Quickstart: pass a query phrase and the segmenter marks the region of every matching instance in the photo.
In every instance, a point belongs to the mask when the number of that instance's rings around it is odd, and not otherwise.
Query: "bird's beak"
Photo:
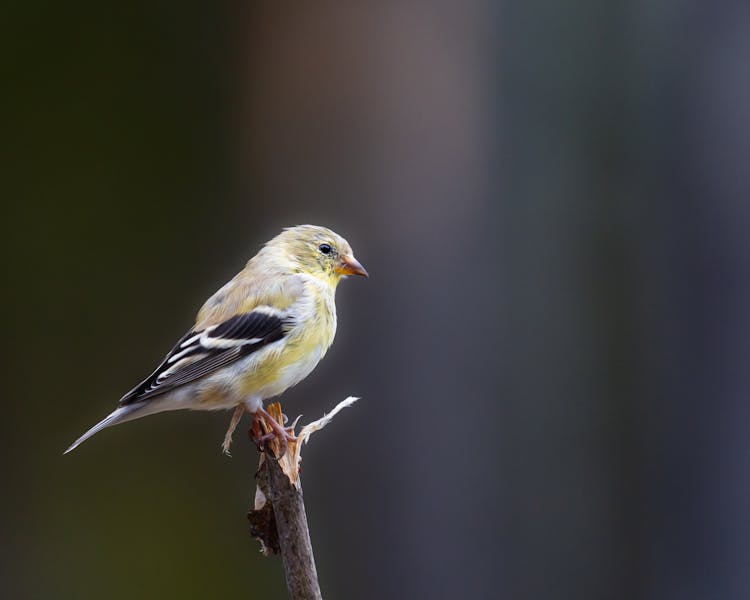
[[[343,255],[340,259],[338,264],[335,269],[336,272],[342,275],[360,275],[365,277],[369,277],[368,273],[364,267],[352,256]]]

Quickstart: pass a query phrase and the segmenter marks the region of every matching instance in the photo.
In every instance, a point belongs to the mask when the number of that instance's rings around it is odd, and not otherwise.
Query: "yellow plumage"
[[[331,346],[336,330],[335,290],[342,276],[351,274],[368,275],[356,260],[347,241],[325,227],[304,225],[287,229],[265,245],[247,264],[245,268],[207,300],[198,313],[194,327],[181,339],[152,375],[123,397],[119,408],[77,440],[66,452],[105,427],[158,412],[183,409],[206,410],[236,408],[223,448],[228,450],[232,432],[244,410],[264,417],[263,400],[278,395],[307,376]],[[275,426],[276,435],[289,435]]]

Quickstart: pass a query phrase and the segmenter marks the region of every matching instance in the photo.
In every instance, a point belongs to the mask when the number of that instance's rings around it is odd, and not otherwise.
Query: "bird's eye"
[[[332,251],[332,247],[328,244],[324,243],[319,246],[319,251],[325,255],[329,255]]]

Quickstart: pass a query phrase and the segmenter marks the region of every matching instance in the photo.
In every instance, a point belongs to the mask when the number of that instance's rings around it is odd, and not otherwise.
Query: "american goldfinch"
[[[245,411],[253,415],[253,437],[261,447],[269,436],[262,437],[259,420],[264,420],[272,432],[269,437],[279,436],[284,447],[293,434],[270,417],[263,407],[263,400],[279,395],[306,377],[323,357],[333,341],[336,329],[335,290],[341,278],[347,275],[369,275],[354,257],[349,243],[331,230],[321,226],[303,225],[286,229],[266,244],[237,275],[207,300],[198,313],[194,326],[179,340],[152,374],[122,397],[114,411],[84,434],[68,448],[67,453],[104,428],[155,413],[180,409],[203,410],[235,409],[223,445],[224,452],[228,452],[233,432]]]

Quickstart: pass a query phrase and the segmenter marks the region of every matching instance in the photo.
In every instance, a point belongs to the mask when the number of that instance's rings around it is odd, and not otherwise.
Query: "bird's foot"
[[[294,426],[288,427],[281,426],[262,406],[253,415],[253,423],[249,433],[251,438],[258,447],[260,451],[266,450],[266,443],[272,440],[277,440],[280,448],[279,455],[275,458],[279,459],[284,456],[288,448],[288,441],[297,441],[294,432]],[[261,422],[264,424],[268,432],[264,433]]]
[[[236,407],[234,412],[231,418],[230,423],[224,438],[222,445],[222,450],[227,456],[231,456],[230,450],[233,434],[246,409],[241,405]]]

